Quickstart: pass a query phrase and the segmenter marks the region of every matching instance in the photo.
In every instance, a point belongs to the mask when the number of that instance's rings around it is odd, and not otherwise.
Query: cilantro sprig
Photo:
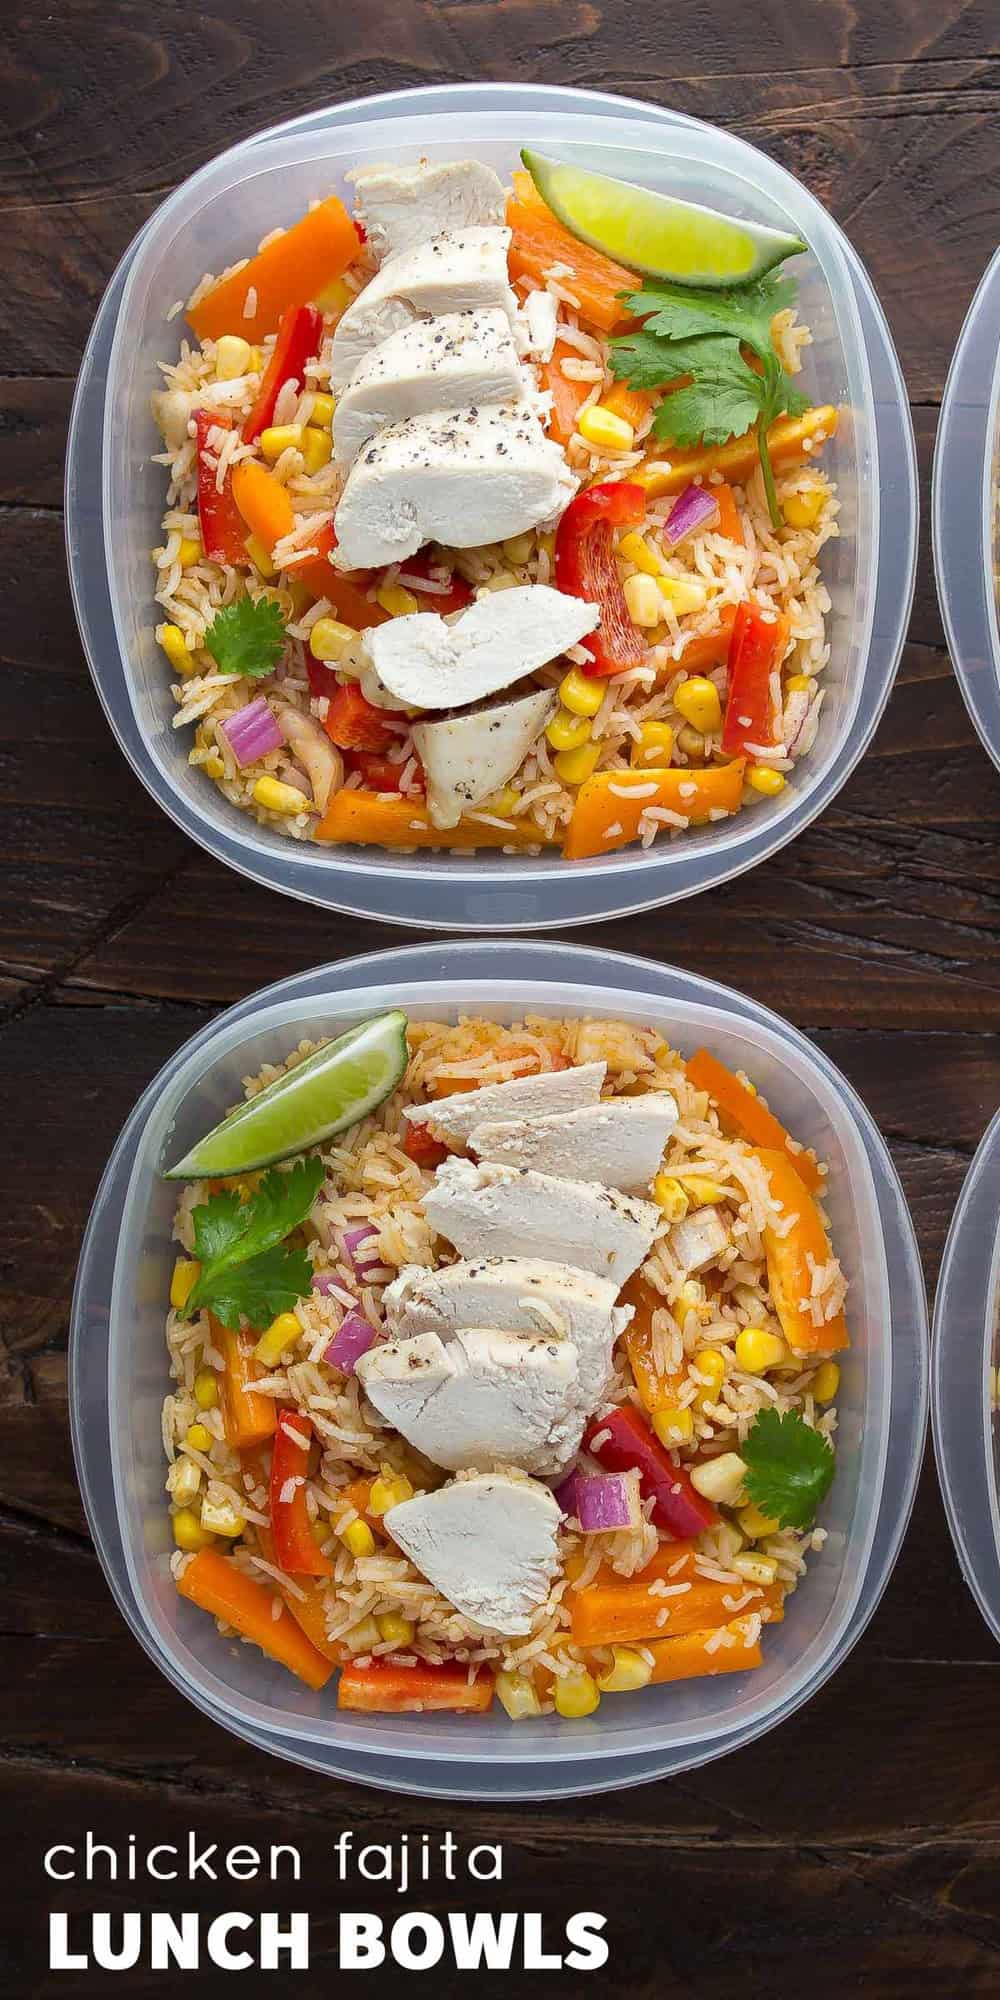
[[[759,1413],[740,1453],[748,1469],[745,1483],[750,1500],[766,1515],[777,1520],[781,1527],[804,1529],[810,1526],[832,1481],[835,1468],[835,1454],[822,1435],[808,1425],[798,1413],[790,1410],[783,1415],[768,1407]]]
[[[655,389],[687,376],[691,380],[665,394],[654,416],[654,433],[679,445],[717,444],[755,428],[770,517],[776,530],[782,523],[767,442],[767,429],[779,414],[799,415],[809,406],[783,368],[773,344],[770,325],[775,314],[795,301],[795,280],[771,274],[751,284],[718,291],[690,288],[663,281],[649,281],[639,292],[623,295],[630,312],[643,321],[642,327],[611,341],[611,371],[635,389]],[[760,362],[759,374],[746,360],[743,350],[748,349]]]
[[[245,596],[220,610],[206,632],[204,643],[222,673],[250,677],[264,677],[271,673],[281,655],[286,639],[280,607],[270,599],[262,598],[256,602]]]
[[[306,1219],[325,1175],[320,1159],[299,1160],[287,1174],[271,1169],[245,1202],[235,1190],[219,1191],[193,1210],[194,1254],[201,1264],[200,1274],[182,1312],[189,1318],[204,1307],[210,1309],[225,1327],[236,1330],[244,1317],[255,1330],[263,1330],[280,1312],[289,1311],[310,1288],[312,1266],[304,1249],[283,1247],[285,1238]]]

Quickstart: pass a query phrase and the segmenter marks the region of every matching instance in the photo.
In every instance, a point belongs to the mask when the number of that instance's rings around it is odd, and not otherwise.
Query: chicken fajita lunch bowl
[[[377,154],[368,136],[258,143],[252,178],[218,162],[155,217],[128,277],[111,366],[125,429],[106,452],[105,515],[113,606],[137,716],[196,816],[322,900],[368,878],[405,915],[404,882],[527,884],[552,903],[593,914],[592,880],[616,908],[609,875],[645,873],[636,901],[684,892],[792,833],[848,737],[864,684],[878,546],[877,456],[865,346],[837,240],[821,210],[789,182],[790,209],[695,154],[688,131],[675,154],[593,144],[584,159],[573,118],[546,131],[527,113],[521,130],[479,142],[409,144],[410,120],[386,125]],[[141,598],[135,479],[138,462],[146,537]]]
[[[444,983],[400,983],[250,1009],[179,1067],[149,1116],[122,1217],[111,1310],[111,1457],[131,1588],[181,1683],[218,1713],[316,1743],[357,1743],[377,1754],[523,1757],[536,1737],[575,1757],[702,1741],[776,1712],[843,1643],[871,1553],[886,1459],[891,1369],[886,1258],[867,1157],[837,1091],[794,1043],[702,1003],[670,1006],[643,992],[527,982],[514,996],[478,980],[457,1000]]]

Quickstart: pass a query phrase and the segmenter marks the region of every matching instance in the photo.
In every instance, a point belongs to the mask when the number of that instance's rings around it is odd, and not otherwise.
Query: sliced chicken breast
[[[549,1113],[569,1111],[598,1101],[606,1072],[605,1062],[597,1061],[485,1086],[469,1092],[458,1091],[435,1102],[411,1105],[404,1109],[403,1116],[412,1123],[429,1123],[442,1138],[460,1146],[466,1143],[473,1128],[492,1119],[523,1118],[532,1119]]]
[[[489,165],[469,160],[432,164],[426,160],[411,164],[372,164],[357,168],[346,176],[355,188],[356,209],[374,253],[380,261],[416,247],[442,233],[463,230],[471,226],[498,226],[504,222],[506,196],[502,183]]]
[[[486,1470],[505,1463],[536,1474],[556,1475],[577,1451],[588,1414],[578,1390],[576,1348],[569,1342],[482,1328],[465,1328],[445,1346],[436,1333],[424,1333],[374,1348],[356,1364],[367,1397],[392,1426],[426,1457],[449,1470]]]
[[[652,1092],[639,1097],[606,1099],[597,1105],[535,1119],[487,1122],[473,1129],[468,1141],[470,1150],[483,1160],[530,1168],[632,1191],[647,1190],[662,1161],[665,1146],[679,1118],[677,1103],[668,1092]]]
[[[558,1568],[557,1537],[562,1514],[548,1487],[500,1470],[453,1481],[434,1492],[419,1495],[390,1510],[384,1518],[394,1539],[429,1582],[466,1618],[485,1629],[513,1637],[530,1632],[532,1616],[545,1602]]]
[[[448,313],[432,320],[418,320],[389,335],[360,362],[336,405],[333,428],[336,461],[350,464],[369,439],[385,428],[413,416],[437,411],[516,402],[525,392],[525,383],[507,315],[497,307],[475,312]]]
[[[503,689],[552,661],[597,627],[600,608],[542,584],[520,586],[480,597],[448,625],[434,612],[420,612],[385,622],[366,633],[366,647],[380,682],[395,699],[413,707],[461,708]]]
[[[478,1165],[453,1157],[443,1161],[423,1206],[433,1228],[466,1256],[528,1254],[551,1260],[563,1259],[621,1286],[649,1253],[659,1221],[659,1211],[650,1203],[594,1184],[503,1166]]]
[[[667,1248],[686,1274],[696,1273],[715,1263],[728,1242],[728,1232],[717,1207],[706,1205],[674,1224],[666,1238]]]
[[[473,227],[436,236],[387,259],[342,316],[334,330],[331,354],[331,381],[336,396],[342,394],[358,366],[381,341],[417,319],[455,312],[499,308],[513,325],[518,303],[509,283],[507,263],[510,230],[497,227]]]
[[[597,1406],[608,1385],[614,1344],[634,1315],[632,1306],[616,1304],[616,1287],[608,1281],[563,1263],[531,1258],[497,1257],[465,1260],[433,1270],[408,1265],[382,1295],[391,1329],[397,1338],[435,1331],[445,1343],[463,1326],[486,1325],[514,1333],[535,1333],[571,1341],[576,1348],[580,1391],[589,1413]]]
[[[435,827],[456,827],[464,813],[486,802],[514,776],[557,708],[558,698],[554,690],[532,688],[517,698],[413,725],[412,736],[426,774],[428,815]]]

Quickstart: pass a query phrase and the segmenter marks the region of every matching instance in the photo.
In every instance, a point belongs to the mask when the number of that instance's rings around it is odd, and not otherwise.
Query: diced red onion
[[[352,1309],[345,1317],[335,1336],[323,1352],[323,1360],[347,1374],[352,1373],[357,1362],[377,1340],[377,1331],[359,1311]]]
[[[578,1506],[579,1488],[582,1482],[580,1471],[574,1470],[557,1486],[552,1489],[553,1495],[564,1514],[573,1517],[578,1516]]]
[[[368,1223],[347,1229],[343,1233],[344,1247],[350,1262],[356,1274],[360,1276],[372,1265],[380,1262],[377,1247],[364,1257],[360,1254],[362,1246],[378,1236],[378,1232],[374,1225]]]
[[[672,548],[693,533],[705,529],[718,518],[718,504],[710,488],[691,483],[678,498],[667,519],[663,532],[664,539]]]
[[[590,1533],[613,1532],[635,1528],[641,1523],[639,1480],[637,1472],[604,1474],[580,1478],[578,1482],[576,1511],[582,1530]]]
[[[268,703],[264,697],[258,697],[220,725],[239,764],[245,766],[282,747],[284,739]]]
[[[337,1289],[338,1283],[335,1273],[330,1271],[315,1272],[311,1281],[311,1289],[324,1296]]]

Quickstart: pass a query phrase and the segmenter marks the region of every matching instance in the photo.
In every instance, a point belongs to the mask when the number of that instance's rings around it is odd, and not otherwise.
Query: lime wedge
[[[404,1073],[408,1058],[405,1014],[394,1010],[363,1023],[326,1045],[272,1082],[207,1134],[164,1176],[170,1180],[232,1175],[271,1164],[334,1136],[373,1111],[396,1088]]]
[[[808,246],[799,238],[759,224],[741,220],[584,169],[552,161],[525,148],[520,155],[542,197],[558,218],[577,238],[641,274],[699,287],[732,286],[759,278],[789,256],[804,251]]]

